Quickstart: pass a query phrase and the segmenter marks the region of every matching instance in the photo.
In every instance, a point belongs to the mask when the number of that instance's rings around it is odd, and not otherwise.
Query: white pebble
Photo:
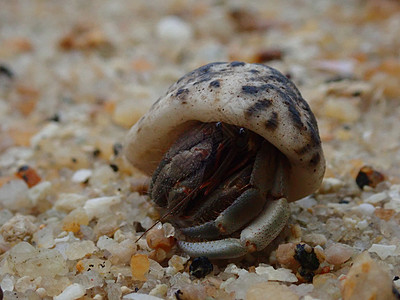
[[[394,245],[389,245],[373,244],[368,250],[368,252],[373,253],[375,253],[383,260],[390,256],[395,256],[396,254],[395,255],[396,246]]]
[[[296,201],[296,205],[297,205],[305,210],[314,206],[317,204],[317,201],[313,198],[309,196],[306,197]]]
[[[75,209],[83,206],[87,199],[86,196],[84,196],[79,194],[69,193],[64,193],[60,194],[57,200],[54,205],[55,209],[67,212],[70,212]]]
[[[314,233],[310,233],[312,234],[307,234],[302,237],[302,240],[306,243],[312,246],[320,245],[323,246],[326,244],[327,240],[326,236],[322,234]]]
[[[374,213],[375,209],[375,207],[371,204],[367,203],[363,203],[353,208],[352,210],[358,212],[363,215],[370,216]]]
[[[33,148],[37,147],[42,140],[57,136],[58,132],[59,132],[60,126],[54,122],[51,122],[44,127],[35,135],[31,138],[31,145]]]
[[[97,247],[98,247],[102,250],[106,250],[110,252],[114,259],[118,259],[118,261],[127,263],[135,252],[136,250],[136,246],[134,242],[128,239],[121,241],[120,243],[111,238],[107,236],[101,236],[98,241],[97,243]]]
[[[66,255],[69,260],[74,260],[82,258],[88,254],[92,254],[94,252],[98,250],[98,249],[94,244],[92,241],[81,241],[77,242],[74,242],[70,244],[69,245],[65,252]]]
[[[53,229],[51,226],[47,226],[40,229],[34,233],[33,237],[33,241],[35,241],[38,248],[45,248],[49,249],[53,247],[55,243],[55,241],[53,233]]]
[[[41,288],[37,288],[36,291],[36,293],[40,296],[38,297],[45,298],[46,295],[47,297],[47,292],[45,288],[39,287]]]
[[[181,43],[189,41],[193,35],[193,31],[190,25],[184,21],[180,18],[175,16],[167,16],[160,20],[157,25],[157,33],[158,37],[164,40]]]
[[[226,292],[230,293],[234,292],[235,294],[235,299],[246,299],[246,294],[249,289],[258,283],[266,283],[268,280],[266,276],[261,276],[257,274],[246,272],[248,273],[240,274],[238,278],[232,282],[231,282],[224,287]]]
[[[92,175],[93,171],[89,169],[79,169],[81,170],[77,170],[73,175],[71,179],[73,181],[71,182],[81,183],[86,182]]]
[[[332,118],[344,123],[352,123],[357,121],[361,117],[361,113],[359,108],[354,102],[350,102],[347,98],[343,97],[341,98],[328,98],[324,103],[324,109],[325,117]]]
[[[0,229],[0,233],[3,237],[5,241],[10,242],[24,239],[31,236],[38,229],[34,222],[36,217],[28,215],[28,216],[17,214],[6,222]]]
[[[106,214],[110,213],[110,208],[114,205],[120,203],[121,199],[120,196],[110,196],[108,197],[103,197],[95,198],[87,200],[84,206],[84,209],[90,220],[94,218],[95,217],[99,217]]]
[[[390,199],[390,201],[389,202],[384,204],[384,208],[387,209],[392,209],[396,211],[396,213],[399,213],[400,211],[400,185],[396,184],[391,186],[389,192],[388,190],[388,195]]]
[[[85,289],[82,285],[75,283],[65,288],[63,292],[57,296],[56,296],[52,299],[57,300],[68,300],[77,299],[83,296],[85,296],[84,295],[86,291]]]
[[[304,300],[320,300],[317,298],[315,298],[309,295],[306,295],[304,298]]]
[[[224,271],[225,273],[229,273],[237,275],[243,275],[248,273],[248,271],[247,270],[238,268],[235,264],[231,263],[226,267]]]
[[[52,184],[48,181],[43,181],[45,182],[41,182],[29,189],[28,194],[28,196],[34,206],[38,204],[38,202],[45,200],[45,199],[51,190]]]
[[[331,264],[335,265],[339,265],[345,262],[350,259],[353,254],[353,250],[350,246],[343,244],[337,243],[329,246],[325,251],[326,261]]]
[[[4,208],[12,210],[12,211],[19,210],[22,208],[28,208],[32,207],[32,201],[28,197],[28,187],[26,183],[22,180],[16,179],[18,180],[12,180],[6,183],[0,187],[0,203]]]
[[[269,281],[273,281],[292,282],[297,282],[298,280],[296,276],[289,269],[281,268],[276,269],[276,270],[271,266],[263,264],[260,264],[255,270],[257,275],[265,275],[267,276]]]
[[[1,287],[3,291],[14,291],[15,279],[12,275],[6,274],[2,280],[0,284]]]
[[[138,106],[137,101],[131,101],[131,99],[125,99],[127,100],[117,102],[115,109],[112,116],[112,119],[114,123],[125,128],[130,128],[133,124],[137,122],[144,113],[145,109],[144,105]],[[146,96],[142,98],[150,98],[150,96]]]
[[[16,282],[15,286],[15,290],[20,292],[24,293],[28,290],[32,290],[36,289],[37,285],[40,283],[41,279],[42,278],[38,277],[33,280],[32,279],[30,276],[21,276]]]
[[[357,229],[362,230],[366,229],[367,228],[369,223],[368,222],[367,220],[361,220],[363,221],[359,221],[356,226]]]
[[[168,290],[168,286],[165,284],[158,284],[150,291],[149,295],[153,296],[157,296],[166,297]]]
[[[164,278],[165,271],[167,268],[164,269],[159,263],[151,259],[149,260],[150,262],[149,275],[156,278],[156,279],[160,280],[163,278]]]
[[[314,62],[314,64],[317,68],[321,70],[325,70],[338,73],[341,74],[351,74],[354,72],[355,62],[354,60],[349,59],[346,59],[342,60],[321,60]]]
[[[335,178],[325,178],[322,183],[319,189],[319,192],[322,193],[332,193],[336,192],[341,188],[342,188],[344,184],[342,180]]]
[[[41,276],[53,277],[67,274],[68,268],[65,260],[60,253],[60,252],[54,249],[35,249],[33,246],[26,242],[20,242],[11,249],[7,258],[7,265],[20,276],[30,276],[34,278]]]
[[[124,300],[161,300],[163,299],[155,296],[139,293],[132,293],[130,294],[125,295],[121,298]]]
[[[387,193],[385,192],[381,192],[372,195],[365,199],[365,202],[372,203],[370,204],[375,204],[387,199]]]

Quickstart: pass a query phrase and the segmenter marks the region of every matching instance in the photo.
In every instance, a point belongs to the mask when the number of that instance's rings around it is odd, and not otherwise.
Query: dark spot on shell
[[[307,122],[307,124],[310,134],[310,140],[312,144],[312,145],[316,146],[321,144],[320,138],[317,129],[317,125],[315,119],[316,118],[312,115],[314,122]]]
[[[303,155],[309,151],[311,149],[311,145],[309,144],[306,145],[296,150],[293,150],[299,155]]]
[[[210,63],[199,68],[193,71],[194,72],[205,73],[209,72],[209,70],[213,67],[217,65],[222,64],[222,62],[213,62],[215,63]]]
[[[188,93],[190,91],[187,89],[179,89],[176,94],[176,96],[178,96],[184,93]]]
[[[185,101],[187,96],[189,92],[189,90],[185,88],[186,89],[182,88],[180,89],[176,92],[175,97],[183,102],[184,101]]]
[[[278,126],[278,121],[279,123],[278,117],[278,113],[276,112],[272,112],[272,114],[269,120],[266,121],[265,126],[267,129],[271,130],[275,130]]]
[[[230,66],[233,67],[243,66],[246,64],[244,62],[234,61],[232,62],[231,62]]]
[[[286,77],[282,76],[278,76],[275,74],[271,74],[273,75],[264,76],[263,79],[265,82],[270,83],[272,81],[277,82],[282,84],[286,84],[288,81],[288,79]]]
[[[253,94],[251,95],[258,93],[258,92],[260,89],[259,87],[255,86],[242,86],[242,91],[247,94]]]
[[[220,82],[219,80],[215,80],[211,82],[210,81],[209,87],[219,88],[220,86]]]
[[[259,92],[267,92],[271,90],[272,90],[278,93],[283,97],[286,95],[280,91],[279,88],[271,84],[262,84],[264,85],[256,86],[249,86],[251,85],[242,86],[242,91],[247,94],[252,95],[254,95],[258,93]]]
[[[310,161],[310,165],[315,166],[319,163],[321,158],[319,153],[317,153],[319,152],[315,153],[312,157]]]
[[[193,85],[197,85],[204,82],[209,81],[211,81],[216,75],[220,75],[222,73],[218,72],[208,72],[210,73],[205,73],[199,76],[198,75],[198,80],[193,83]]]
[[[280,72],[274,68],[268,66],[263,64],[260,64],[263,66],[269,69],[270,72],[277,77],[284,77],[284,75]]]
[[[303,122],[302,122],[300,114],[296,107],[291,103],[287,103],[288,107],[288,108],[290,115],[289,115],[295,127],[296,127],[299,129],[303,129]]]
[[[271,106],[272,102],[271,100],[267,99],[261,99],[259,100],[248,108],[247,110],[246,108],[245,115],[246,117],[250,117],[258,113],[262,112],[267,108]]]
[[[160,101],[161,101],[162,97],[160,97],[152,104],[151,109],[155,109],[153,108],[156,107]]]
[[[250,69],[252,70],[248,71],[254,74],[259,74],[260,72],[261,71],[254,69]]]

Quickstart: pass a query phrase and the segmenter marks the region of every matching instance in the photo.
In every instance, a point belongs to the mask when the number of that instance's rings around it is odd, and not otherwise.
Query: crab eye
[[[238,135],[237,138],[236,143],[239,148],[245,148],[247,145],[249,137],[248,132],[245,128],[241,127],[240,127],[238,131]]]

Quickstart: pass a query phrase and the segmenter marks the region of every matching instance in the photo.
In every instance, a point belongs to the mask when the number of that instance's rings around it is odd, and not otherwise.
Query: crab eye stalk
[[[293,83],[277,70],[264,65],[234,62],[230,63],[210,63],[187,74],[170,87],[166,95],[154,104],[150,110],[129,131],[125,145],[125,154],[130,162],[145,173],[152,176],[150,188],[150,197],[163,210],[174,210],[167,219],[181,231],[187,239],[179,242],[180,247],[192,256],[206,256],[212,258],[238,257],[248,252],[260,250],[273,240],[286,224],[289,214],[288,202],[294,201],[312,193],[320,186],[325,170],[325,163],[316,120],[309,106]]]

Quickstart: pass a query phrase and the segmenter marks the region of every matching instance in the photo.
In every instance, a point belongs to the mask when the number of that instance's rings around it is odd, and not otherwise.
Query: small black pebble
[[[207,257],[203,256],[195,258],[194,258],[192,263],[189,268],[189,271],[190,275],[194,276],[197,278],[202,278],[206,276],[208,274],[212,272],[213,268],[213,266]]]
[[[362,172],[359,172],[356,178],[356,184],[362,189],[364,188],[362,187],[369,185],[370,183],[370,181],[366,173]]]
[[[101,153],[102,152],[98,149],[95,149],[92,154],[93,154],[93,157],[98,157]]]
[[[121,143],[115,143],[113,146],[113,152],[115,156],[116,156],[121,152],[123,147]]]
[[[299,273],[303,278],[305,280],[308,282],[311,282],[315,274],[311,271],[303,268],[301,266],[298,271]]]
[[[118,172],[119,169],[117,165],[113,164],[110,164],[110,166],[114,172]]]
[[[343,124],[343,129],[346,130],[351,130],[351,126],[347,124],[345,124],[344,126]]]
[[[179,290],[175,292],[175,296],[177,300],[181,300],[181,298],[182,300],[181,295],[183,295],[182,291],[180,290]]]
[[[49,119],[49,121],[58,122],[60,122],[60,116],[57,114],[54,115],[54,116]]]
[[[14,73],[10,70],[10,68],[4,65],[0,65],[0,74],[2,74],[6,76],[11,79],[14,77]]]
[[[343,199],[339,201],[339,204],[348,204],[349,202],[350,201],[346,200]]]
[[[369,166],[366,165],[361,168],[356,178],[356,182],[360,189],[364,189],[362,188],[367,185],[372,187],[374,188],[381,182],[385,180],[385,178],[384,174],[383,174]]]
[[[27,171],[30,167],[28,165],[25,165],[21,166],[18,170],[18,172],[22,172]]]
[[[303,268],[310,270],[314,270],[318,269],[319,265],[319,261],[312,247],[310,252],[309,252],[305,249],[306,245],[304,244],[297,244],[296,246],[294,258],[300,263]]]

